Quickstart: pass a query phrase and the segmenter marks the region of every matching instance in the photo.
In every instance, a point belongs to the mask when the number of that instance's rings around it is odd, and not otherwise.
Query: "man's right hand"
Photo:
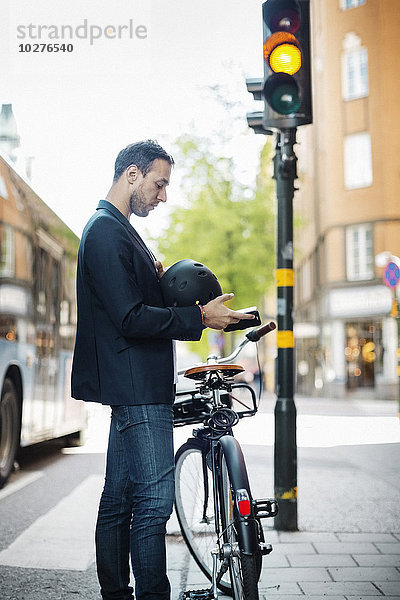
[[[222,330],[230,324],[239,322],[242,319],[249,319],[254,318],[254,315],[238,312],[240,311],[234,311],[226,307],[224,303],[234,297],[234,294],[224,294],[217,297],[204,305],[204,325],[207,327],[218,330]]]

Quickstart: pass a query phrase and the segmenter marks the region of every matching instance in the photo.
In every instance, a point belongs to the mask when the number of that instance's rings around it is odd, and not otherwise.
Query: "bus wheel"
[[[86,430],[81,430],[70,434],[69,434],[64,437],[65,441],[66,447],[80,447],[84,445],[86,441]]]
[[[20,440],[20,405],[18,395],[14,383],[10,378],[6,378],[3,385],[0,402],[0,488],[5,484],[13,469],[15,459],[19,448]]]

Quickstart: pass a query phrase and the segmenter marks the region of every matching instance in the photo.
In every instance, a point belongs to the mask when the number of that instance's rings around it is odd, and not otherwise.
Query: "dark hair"
[[[150,171],[154,160],[159,159],[167,161],[171,166],[174,165],[174,160],[156,141],[150,140],[147,140],[131,144],[119,152],[115,162],[114,175],[114,183],[118,180],[124,171],[131,165],[136,165],[144,176]]]

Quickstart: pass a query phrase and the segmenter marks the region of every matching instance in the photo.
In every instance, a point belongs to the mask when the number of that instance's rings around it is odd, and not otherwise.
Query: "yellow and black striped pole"
[[[275,528],[279,530],[290,531],[297,530],[297,453],[296,430],[296,408],[294,400],[294,346],[293,323],[293,295],[294,285],[293,262],[293,213],[294,181],[297,177],[296,163],[297,159],[293,148],[296,141],[296,128],[281,130],[277,135],[276,153],[274,159],[274,177],[276,181],[277,208],[277,268],[276,273],[277,295],[277,317],[278,325],[277,338],[278,354],[275,415],[274,478],[274,492],[279,505],[279,511],[275,519]]]

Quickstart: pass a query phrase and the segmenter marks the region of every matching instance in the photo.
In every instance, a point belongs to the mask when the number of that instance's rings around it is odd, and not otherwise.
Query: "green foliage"
[[[275,263],[273,182],[271,178],[272,150],[269,140],[265,145],[261,153],[259,173],[255,190],[248,190],[235,179],[235,166],[231,158],[215,156],[210,152],[210,140],[186,136],[177,139],[174,155],[183,169],[182,186],[185,200],[184,205],[173,210],[170,216],[169,224],[163,235],[154,241],[158,247],[158,255],[166,266],[184,258],[190,258],[204,263],[215,273],[224,292],[234,292],[235,296],[229,305],[233,310],[254,305],[262,306],[262,298],[273,283],[273,271]],[[191,348],[205,358],[208,352],[208,336],[206,331],[200,343]]]
[[[162,237],[158,239],[158,253],[164,257],[164,264],[169,265],[183,258],[192,258],[205,264],[214,271],[220,282],[224,292],[234,292],[235,296],[231,306],[236,309],[260,303],[261,298],[272,283],[272,273],[274,266],[274,221],[271,178],[269,174],[271,158],[271,147],[266,144],[263,150],[256,190],[249,193],[235,179],[232,158],[217,157],[210,154],[205,140],[183,137],[177,141],[178,159],[184,170],[183,183],[186,205],[175,209],[170,216],[169,226]]]

